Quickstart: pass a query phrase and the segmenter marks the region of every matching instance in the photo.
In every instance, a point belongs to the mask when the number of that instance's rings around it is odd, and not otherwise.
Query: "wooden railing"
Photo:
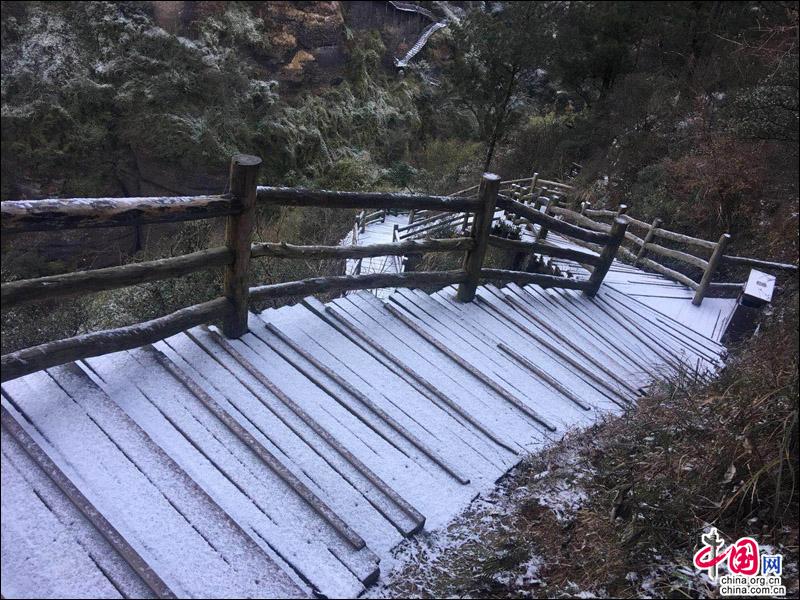
[[[685,285],[694,291],[693,304],[699,305],[710,290],[737,290],[744,286],[744,282],[718,282],[712,281],[721,264],[741,265],[771,270],[798,272],[798,265],[724,254],[732,237],[724,232],[716,242],[686,235],[662,228],[659,218],[649,223],[630,217],[627,206],[622,205],[616,210],[590,208],[590,202],[581,202],[580,212],[568,208],[569,202],[560,202],[561,197],[574,191],[573,186],[557,181],[540,179],[537,172],[532,177],[502,182],[504,192],[511,194],[518,200],[587,229],[602,232],[611,232],[612,224],[600,222],[595,218],[625,219],[630,227],[640,228],[643,238],[630,231],[625,232],[624,242],[630,242],[632,249],[621,245],[618,249],[619,256],[629,260],[635,265],[641,265],[666,276]],[[700,270],[702,274],[697,282],[687,274],[658,262],[655,255],[675,260]],[[656,243],[657,238],[680,244],[688,249],[696,248],[707,253],[707,258]],[[596,251],[601,248],[584,241],[584,245]],[[539,232],[539,239],[546,237],[547,228]]]
[[[2,356],[2,381],[67,362],[142,346],[200,324],[221,321],[224,335],[235,339],[246,332],[249,302],[289,296],[386,287],[421,287],[459,284],[457,298],[464,303],[473,300],[480,280],[508,281],[578,289],[592,296],[597,290],[625,233],[625,223],[616,221],[608,233],[591,231],[554,219],[512,199],[498,196],[500,177],[484,174],[475,197],[359,192],[344,192],[257,186],[256,180],[261,160],[254,156],[236,155],[230,164],[230,194],[171,198],[122,198],[14,201],[0,203],[2,235],[41,231],[125,226],[227,217],[225,245],[186,255],[115,267],[2,283],[2,310],[21,304],[112,289],[171,278],[214,267],[225,269],[223,296],[142,323],[49,342]],[[362,246],[301,246],[284,243],[252,243],[256,208],[257,204],[363,210],[353,233],[373,220],[384,218],[388,209],[474,215],[469,234],[452,239],[410,240]],[[482,268],[487,245],[507,245],[509,241],[489,236],[496,206],[603,247],[599,257],[581,252],[518,242],[515,250],[542,251],[595,265],[591,278],[583,281],[532,273]],[[461,270],[437,272],[383,273],[320,277],[291,282],[252,286],[249,280],[249,261],[266,257],[297,259],[360,259],[370,257],[416,255],[432,252],[464,252],[464,266]]]

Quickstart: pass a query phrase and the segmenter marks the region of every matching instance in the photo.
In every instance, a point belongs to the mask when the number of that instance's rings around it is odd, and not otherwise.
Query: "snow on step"
[[[269,436],[262,435],[251,425],[250,432],[289,474],[289,478],[268,464],[203,404],[200,399],[163,368],[152,351],[142,349],[89,360],[89,366],[106,392],[218,502],[229,515],[251,530],[261,547],[273,553],[289,573],[329,596],[357,594],[376,574],[376,559],[369,550],[356,548],[346,537],[347,530],[341,531],[294,488],[292,476],[317,496],[317,502],[328,508],[316,483],[308,473],[324,478],[327,472],[304,471],[291,461],[293,438],[271,413],[261,408],[261,414],[268,424],[263,429]],[[215,368],[213,359],[197,346],[196,365],[190,366],[173,347],[189,355],[191,341],[184,333],[158,344],[159,349],[198,384],[214,400],[245,424],[248,420],[199,373],[199,369],[229,393],[240,389]]]
[[[475,492],[468,486],[459,465],[440,453],[442,446],[433,446],[432,435],[383,395],[383,387],[373,390],[351,373],[335,372],[339,382],[333,380],[317,366],[332,370],[337,359],[301,330],[286,327],[279,318],[275,331],[286,337],[286,342],[268,329],[264,323],[259,324],[251,319],[250,333],[242,338],[263,360],[264,365],[274,362],[274,357],[288,361],[317,385],[318,392],[297,397],[317,401],[319,406],[306,406],[309,412],[323,410],[334,414],[336,422],[330,425],[345,441],[349,448],[426,517],[429,527],[432,520],[440,522],[443,509],[441,499],[443,494],[467,501]],[[300,342],[307,357],[297,353]],[[354,433],[357,438],[347,440],[347,433]],[[496,468],[494,472],[500,474],[501,468]]]
[[[0,487],[2,524],[2,594],[4,598],[36,596],[44,598],[71,598],[110,597],[148,598],[153,594],[149,587],[33,460],[3,426],[2,431],[2,483]]]
[[[543,321],[557,326],[562,334],[573,340],[575,344],[624,377],[636,387],[644,386],[651,380],[647,370],[638,364],[639,357],[626,355],[619,347],[605,339],[597,332],[577,320],[555,303],[539,288],[534,286],[524,289],[513,283],[501,289],[501,293],[512,302],[519,316],[530,319],[527,310],[537,316]]]
[[[557,390],[550,387],[499,349],[496,342],[504,339],[512,346],[527,354],[529,349],[536,352],[531,361],[543,366],[545,370],[560,368],[555,361],[535,347],[523,347],[524,342],[521,335],[512,331],[496,320],[483,320],[475,322],[472,327],[466,328],[450,314],[456,310],[456,306],[444,306],[429,298],[404,291],[393,295],[391,299],[425,325],[426,329],[464,360],[480,370],[488,377],[542,417],[562,431],[574,425],[591,423],[590,406],[584,408],[575,404]],[[579,380],[565,370],[561,374],[565,387],[579,386]],[[472,304],[468,309],[474,319],[481,309]],[[511,340],[503,335],[508,332],[517,337]]]
[[[509,303],[504,303],[505,297],[496,287],[487,286],[478,290],[478,299],[474,306],[466,306],[455,303],[455,290],[444,291],[434,296],[437,300],[457,307],[462,317],[474,319],[477,324],[486,323],[486,329],[492,331],[492,343],[500,349],[508,348],[510,341],[516,350],[506,350],[506,356],[520,355],[528,370],[535,369],[534,373],[543,372],[537,377],[550,385],[555,385],[554,390],[580,406],[603,410],[614,410],[629,403],[637,391],[611,371],[606,369],[589,354],[581,355],[569,341],[556,336],[537,322],[524,319],[521,311]]]
[[[372,398],[407,430],[420,439],[424,437],[430,440],[429,446],[446,465],[455,465],[459,472],[475,469],[465,477],[490,476],[502,467],[502,458],[497,447],[475,432],[473,427],[463,425],[452,413],[433,403],[396,374],[389,370],[370,353],[347,338],[323,320],[314,318],[307,308],[297,305],[282,315],[283,319],[276,318],[273,322],[298,340],[314,340],[315,344],[305,344],[317,357],[363,392],[378,391]],[[475,457],[470,465],[460,463],[467,452],[474,453]]]
[[[144,432],[73,365],[36,373],[4,384],[4,389],[11,402],[3,401],[3,406],[29,435],[138,552],[176,596],[236,597],[241,595],[267,597],[302,596],[303,592],[249,536],[241,526],[228,517]]]
[[[468,411],[494,431],[504,432],[510,442],[519,446],[522,451],[533,451],[543,445],[549,437],[544,429],[508,402],[494,390],[472,374],[458,367],[434,347],[389,313],[382,303],[369,294],[361,293],[334,301],[333,305],[341,310],[355,323],[379,336],[386,347],[452,397]]]

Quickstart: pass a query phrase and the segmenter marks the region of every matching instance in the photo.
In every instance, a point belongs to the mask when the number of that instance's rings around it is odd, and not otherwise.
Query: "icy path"
[[[157,596],[236,597],[357,596],[392,564],[392,548],[416,531],[442,527],[522,458],[561,437],[570,428],[589,426],[604,413],[622,410],[655,378],[686,366],[706,373],[720,366],[724,347],[606,285],[594,300],[574,291],[482,286],[474,303],[457,304],[452,286],[431,295],[408,289],[397,290],[384,301],[362,291],[323,305],[314,299],[250,316],[250,332],[238,340],[224,340],[214,328],[195,328],[150,346],[49,369],[2,385],[2,596],[132,597]]]
[[[395,215],[387,214],[384,222],[377,221],[367,225],[364,232],[359,234],[358,245],[366,245],[392,242],[393,229],[395,225],[405,225],[408,221],[408,214]],[[362,274],[377,273],[395,273],[402,272],[402,257],[392,256],[394,257],[381,257],[347,260],[346,271],[348,275],[355,274],[358,269]],[[352,244],[352,232],[341,241],[341,245],[348,246]]]
[[[707,337],[720,341],[736,309],[736,300],[728,298],[705,298],[700,306],[694,306],[691,302],[694,292],[685,286],[661,275],[647,272],[620,261],[615,261],[604,282],[631,299],[634,305],[643,304]],[[392,229],[394,224],[407,225],[408,215],[400,215],[395,217],[387,216],[387,223],[375,223],[368,225],[359,240],[359,245],[392,242]],[[400,272],[402,268],[402,259],[398,257],[380,257],[364,260],[361,272]],[[551,262],[576,278],[586,278],[590,273],[578,263],[554,258]],[[593,252],[551,231],[545,241],[557,246],[567,247],[587,252]],[[523,228],[522,240],[535,241],[533,232]],[[348,261],[348,274],[354,273],[357,261]],[[379,297],[386,297],[391,291],[377,290]],[[497,211],[495,218],[504,218],[504,211]],[[386,226],[391,218],[392,226]],[[341,243],[349,243],[350,237]]]

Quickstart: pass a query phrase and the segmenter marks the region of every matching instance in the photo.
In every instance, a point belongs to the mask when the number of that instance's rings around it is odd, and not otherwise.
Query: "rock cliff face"
[[[49,197],[167,195],[213,193],[226,188],[228,156],[237,152],[259,153],[273,162],[263,170],[276,182],[315,181],[320,169],[311,163],[323,154],[329,169],[341,158],[374,170],[376,166],[353,156],[368,156],[374,149],[365,140],[387,141],[386,121],[399,131],[392,142],[399,148],[413,131],[415,109],[409,89],[395,90],[394,56],[402,55],[429,23],[431,18],[395,8],[387,2],[158,2],[4,3],[2,18],[2,199],[31,199]],[[122,244],[137,249],[136,237],[131,237]]]
[[[252,138],[268,117],[269,107],[309,92],[319,95],[349,79],[349,40],[359,32],[378,30],[385,48],[379,62],[393,78],[393,57],[403,55],[430,22],[430,17],[395,8],[388,2],[153,2],[143,3],[5,3],[3,14],[3,142],[17,148],[3,150],[3,198],[32,198],[53,195],[121,195],[201,193],[218,189],[225,184],[226,166],[218,157],[253,147]],[[48,140],[40,149],[25,148],[28,141],[37,138]],[[29,160],[23,165],[14,157],[28,154]]]

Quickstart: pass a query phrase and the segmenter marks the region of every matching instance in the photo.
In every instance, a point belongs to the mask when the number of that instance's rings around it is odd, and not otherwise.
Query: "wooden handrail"
[[[679,260],[697,267],[704,270],[708,268],[709,262],[694,255],[662,246],[654,243],[649,243],[644,246],[646,250],[660,254],[667,257]]]
[[[229,300],[223,297],[181,309],[165,316],[134,325],[82,335],[42,344],[4,355],[0,360],[2,374],[0,380],[7,381],[40,370],[69,362],[142,346],[176,334],[192,327],[225,318],[233,309]]]
[[[408,240],[396,243],[375,244],[360,246],[305,246],[288,244],[284,242],[276,243],[269,242],[254,244],[250,253],[253,258],[269,256],[269,257],[295,259],[351,259],[387,256],[400,256],[433,252],[447,252],[466,251],[474,248],[474,241],[470,238],[453,238],[446,239]]]
[[[496,175],[485,174],[476,197],[440,196],[392,193],[346,192],[255,186],[260,158],[238,154],[231,159],[230,194],[189,197],[125,198],[23,201],[2,202],[2,233],[67,229],[126,226],[227,216],[226,246],[165,259],[1,284],[4,308],[26,302],[117,288],[179,276],[211,267],[225,267],[224,297],[191,306],[143,323],[56,340],[2,356],[2,381],[63,363],[149,344],[194,326],[220,320],[226,337],[236,338],[246,332],[250,300],[261,301],[282,297],[386,287],[423,287],[459,284],[458,300],[467,301],[474,299],[476,286],[483,280],[535,283],[543,286],[590,290],[596,280],[582,281],[548,275],[481,268],[488,243],[577,260],[600,269],[607,259],[608,247],[601,249],[601,257],[553,246],[490,238],[500,180]],[[256,203],[362,209],[353,229],[354,242],[366,223],[385,218],[387,209],[409,209],[413,211],[438,211],[436,215],[414,225],[418,234],[475,214],[469,238],[414,240],[364,246],[300,246],[283,243],[252,243]],[[465,252],[464,270],[437,272],[379,273],[325,277],[253,287],[248,280],[250,259],[265,256],[304,259],[358,259],[381,256],[419,256],[425,252]],[[606,233],[588,231],[543,214],[515,200],[501,199],[503,208],[539,224],[589,243],[615,244],[616,238]],[[395,225],[393,239],[399,234]]]
[[[240,207],[233,204],[229,196],[217,195],[187,197],[100,198],[51,199],[24,201],[5,201],[0,204],[0,230],[4,234],[25,232],[126,226],[203,219],[232,215],[239,212]]]
[[[383,208],[424,210],[429,209],[451,212],[472,212],[479,207],[478,199],[453,197],[383,192],[348,192],[294,188],[258,186],[257,191],[257,199],[259,203],[292,206],[314,206],[328,208]]]
[[[758,267],[766,269],[771,269],[798,272],[798,265],[763,260],[745,257],[726,255],[722,255],[722,261],[726,263]]]
[[[393,287],[413,287],[444,286],[462,282],[466,280],[466,273],[462,270],[455,271],[394,273],[374,273],[352,276],[353,275],[319,277],[290,282],[265,285],[250,288],[250,296],[252,300],[261,301],[282,297],[293,296],[303,296],[319,293],[328,293],[354,290]]]
[[[496,247],[506,248],[523,252],[531,252],[549,256],[573,261],[584,264],[595,265],[599,263],[599,256],[597,255],[568,248],[564,248],[540,242],[529,242],[518,240],[512,240],[496,236],[489,236],[489,244]]]
[[[102,291],[135,285],[146,282],[178,277],[197,271],[228,265],[233,262],[233,252],[226,247],[218,247],[185,255],[88,271],[84,271],[4,283],[0,286],[3,309],[20,304],[85,293]]]
[[[525,218],[534,223],[545,225],[552,230],[583,241],[598,244],[607,244],[610,240],[610,236],[606,233],[591,231],[565,222],[544,214],[530,207],[506,197],[502,196],[497,201],[498,207]]]
[[[434,221],[423,226],[422,228],[411,231],[407,230],[404,232],[399,234],[401,239],[405,239],[425,233],[447,228],[460,221],[462,218],[462,214],[453,214],[453,215]],[[471,213],[463,213],[468,215]]]

